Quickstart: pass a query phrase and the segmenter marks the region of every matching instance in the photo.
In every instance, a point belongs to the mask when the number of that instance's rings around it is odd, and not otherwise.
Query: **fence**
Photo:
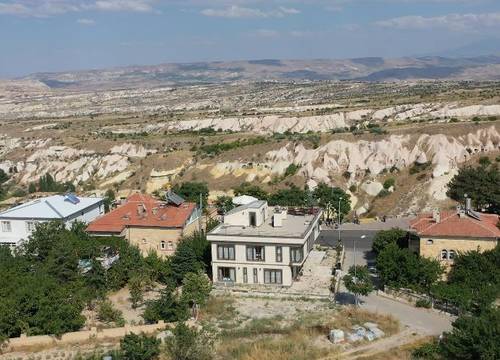
[[[58,337],[48,335],[30,336],[23,334],[19,337],[15,338],[10,338],[3,346],[3,353],[18,351],[28,351],[31,349],[47,348],[75,344],[83,344],[85,343],[119,339],[130,333],[138,334],[143,333],[148,334],[152,334],[164,329],[172,325],[163,321],[159,321],[158,323],[146,325],[126,325],[123,327],[102,329],[92,328],[88,330],[66,333]]]
[[[432,309],[438,310],[454,315],[458,315],[459,311],[456,307],[445,302],[435,299],[430,296],[423,294],[416,293],[408,289],[393,289],[385,285],[384,291],[378,291],[379,295],[385,296],[399,301],[403,301],[412,305],[416,305],[417,301],[424,301],[430,303]]]

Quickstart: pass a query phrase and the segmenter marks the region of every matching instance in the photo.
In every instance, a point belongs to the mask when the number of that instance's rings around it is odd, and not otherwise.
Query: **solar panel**
[[[166,195],[166,200],[170,203],[172,203],[176,205],[177,206],[179,206],[185,202],[185,201],[182,197],[171,191],[168,191]]]
[[[75,195],[71,193],[69,193],[65,195],[65,200],[68,201],[73,204],[78,204],[80,201],[80,199]]]
[[[472,210],[468,210],[468,212],[469,216],[470,216],[475,219],[480,221],[481,219],[480,214]]]

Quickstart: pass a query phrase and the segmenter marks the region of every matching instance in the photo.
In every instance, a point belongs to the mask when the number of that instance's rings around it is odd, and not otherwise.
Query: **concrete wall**
[[[58,346],[76,344],[80,344],[92,341],[101,340],[108,340],[119,339],[130,333],[138,334],[142,333],[149,334],[153,334],[172,325],[167,323],[160,321],[156,324],[131,326],[127,325],[119,328],[99,329],[93,328],[89,330],[65,333],[59,338],[47,335],[37,336],[27,336],[23,335],[17,338],[10,338],[6,344],[4,353],[19,351],[28,351],[31,349],[48,348]]]
[[[224,216],[224,223],[236,226],[243,226],[247,227],[250,226],[250,217],[249,213],[254,211],[256,218],[256,226],[261,226],[268,217],[268,205],[266,204],[259,208],[246,208],[242,210],[235,213]]]

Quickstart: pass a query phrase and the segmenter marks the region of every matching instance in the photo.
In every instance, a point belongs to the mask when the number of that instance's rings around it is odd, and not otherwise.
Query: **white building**
[[[103,199],[96,197],[78,197],[72,194],[58,195],[37,199],[14,207],[0,213],[0,245],[7,245],[13,248],[19,245],[23,240],[27,240],[32,232],[35,228],[36,223],[56,220],[63,221],[68,229],[74,221],[79,221],[88,223],[104,213]]]
[[[228,212],[224,217],[224,222],[207,234],[207,239],[211,243],[213,283],[246,284],[252,285],[256,284],[284,286],[290,286],[294,280],[299,277],[302,267],[320,232],[319,221],[321,213],[320,209],[306,209],[299,211],[289,211],[276,207],[268,207],[267,201],[256,201],[240,206]]]

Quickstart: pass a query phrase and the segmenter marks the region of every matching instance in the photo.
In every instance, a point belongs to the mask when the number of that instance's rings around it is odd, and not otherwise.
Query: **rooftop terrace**
[[[237,236],[248,237],[274,237],[297,238],[302,238],[319,215],[319,210],[315,208],[314,214],[301,212],[294,213],[291,209],[287,214],[286,219],[283,219],[281,227],[273,227],[272,222],[272,210],[270,215],[261,226],[255,227],[247,227],[231,225],[222,223],[210,232],[209,235]]]

